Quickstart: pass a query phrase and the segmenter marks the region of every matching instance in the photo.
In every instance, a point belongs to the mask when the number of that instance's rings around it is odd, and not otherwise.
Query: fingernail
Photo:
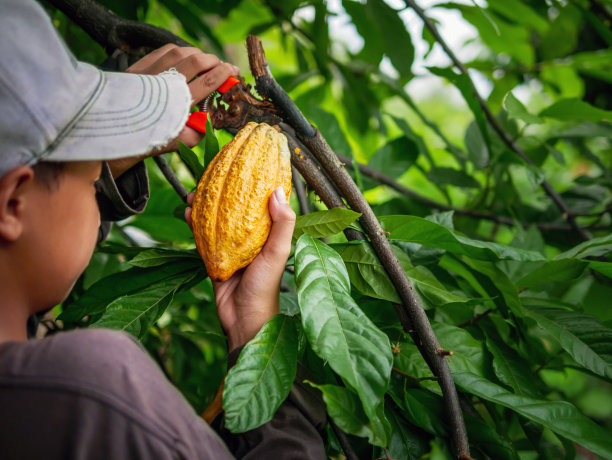
[[[282,187],[278,187],[274,192],[277,200],[280,204],[287,204],[287,202],[284,190]]]
[[[233,66],[233,67],[236,73],[238,74],[240,71],[239,67],[234,65]]]

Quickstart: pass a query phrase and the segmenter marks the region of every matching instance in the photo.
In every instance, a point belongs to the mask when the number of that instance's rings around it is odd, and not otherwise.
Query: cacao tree
[[[100,3],[119,15],[111,16],[90,0],[52,0],[46,7],[77,57],[120,70],[147,50],[164,43],[193,44],[240,65],[244,77],[257,91],[241,88],[232,101],[220,99],[207,136],[199,146],[147,161],[152,197],[144,213],[115,224],[71,294],[46,323],[49,332],[77,327],[107,327],[125,330],[139,338],[170,379],[200,414],[212,403],[222,381],[226,426],[233,431],[247,431],[268,421],[288,393],[294,378],[276,379],[270,369],[293,378],[298,365],[307,370],[309,384],[321,391],[330,419],[326,443],[330,458],[478,458],[505,459],[612,458],[612,221],[612,2],[608,0],[497,0],[466,2],[275,0],[106,0]],[[299,215],[280,295],[282,313],[268,322],[226,375],[226,341],[216,316],[212,287],[183,217],[185,192],[194,188],[206,165],[244,122],[252,120],[279,123],[292,145],[295,184],[292,204]],[[450,41],[449,17],[471,32],[468,42]],[[337,38],[338,20],[364,43],[356,47]],[[423,81],[437,89],[422,96]],[[427,64],[430,53],[444,64]]]

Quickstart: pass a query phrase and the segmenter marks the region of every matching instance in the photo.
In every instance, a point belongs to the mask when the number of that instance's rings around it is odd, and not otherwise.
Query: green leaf
[[[354,392],[349,389],[335,385],[319,385],[306,381],[312,386],[318,389],[322,392],[323,397],[328,413],[340,429],[349,434],[361,437],[367,437],[372,444],[384,446],[376,435],[372,429],[369,418],[366,414],[359,398]]]
[[[514,118],[518,118],[528,124],[542,124],[544,121],[540,118],[528,112],[524,105],[511,93],[513,92],[508,92],[504,100],[503,104],[509,115]]]
[[[190,171],[196,182],[199,181],[204,172],[204,166],[200,162],[196,154],[190,149],[186,145],[179,141],[179,154],[181,158]]]
[[[361,214],[345,208],[337,207],[329,210],[315,212],[297,217],[293,237],[294,241],[298,239],[303,234],[307,233],[316,238],[322,238],[336,234],[343,230],[359,218]]]
[[[342,259],[333,249],[305,233],[298,241],[295,250],[295,275],[304,330],[310,344],[317,355],[328,362],[332,369],[344,379],[357,393],[370,420],[374,421],[377,417],[377,409],[382,403],[388,384],[392,363],[391,349],[388,337],[374,325],[362,311],[350,295],[350,280]],[[379,440],[383,445],[387,444],[386,440]]]
[[[397,303],[401,302],[398,294],[387,273],[370,244],[364,241],[330,245],[339,253],[345,264],[353,287],[365,295]],[[414,267],[405,253],[398,248],[392,247],[404,270],[419,292],[435,305],[442,305],[457,302],[467,302],[468,298],[453,294],[447,291],[441,283],[424,266]]]
[[[385,53],[390,59],[392,64],[399,72],[401,77],[408,77],[412,75],[411,68],[414,58],[414,49],[410,35],[397,11],[392,8],[382,0],[372,0],[363,5],[358,2],[343,0],[343,6],[352,19],[359,33],[364,39],[364,49],[357,57],[377,66]],[[380,32],[376,34],[371,33],[373,25]]]
[[[163,265],[167,263],[183,262],[187,259],[188,263],[192,261],[190,259],[202,260],[200,256],[196,250],[181,250],[157,248],[151,248],[142,251],[130,260],[128,264],[138,267],[143,267],[143,268]]]
[[[249,341],[241,352],[237,362],[227,373],[223,395],[223,406],[226,426],[232,433],[241,433],[258,427],[272,419],[276,411],[288,395],[296,375],[298,342],[296,326],[292,318],[279,314],[270,319],[261,329],[253,339]]]
[[[595,317],[557,307],[531,306],[526,311],[527,316],[535,320],[539,327],[545,330],[558,341],[559,345],[581,366],[607,379],[612,382],[612,330],[601,324]]]
[[[593,106],[588,103],[576,98],[561,99],[540,112],[539,116],[553,118],[560,120],[569,121],[573,120],[582,121],[588,121],[596,123],[606,120],[612,121],[612,111],[604,110]]]
[[[590,261],[588,267],[589,265],[589,268],[605,275],[610,278],[612,278],[612,263],[608,262],[604,262]]]
[[[531,371],[529,364],[521,358],[515,350],[501,339],[498,331],[495,327],[493,322],[484,319],[479,322],[479,327],[485,333],[486,339],[486,349],[492,355],[493,359],[492,363],[495,374],[500,381],[512,389],[515,394],[532,397],[538,397],[540,392],[535,384],[539,379]]]
[[[524,316],[522,303],[518,295],[518,289],[507,275],[492,262],[467,259],[469,266],[489,278],[494,287],[501,293],[502,299],[494,299],[495,303],[505,316],[508,314],[503,310],[509,309],[515,316],[520,317]]]
[[[379,219],[385,230],[390,232],[389,239],[395,240],[408,241],[426,246],[440,248],[459,255],[465,255],[476,259],[489,260],[498,260],[503,259],[523,261],[537,261],[545,259],[542,255],[536,252],[511,247],[500,244],[475,240],[456,234],[443,226],[421,217],[404,215],[384,216]]]
[[[593,452],[606,458],[612,457],[612,439],[606,430],[582,414],[572,404],[562,401],[541,400],[514,394],[480,376],[467,371],[455,371],[452,375],[456,385],[463,391],[500,405],[543,425],[553,431],[581,445]]]
[[[465,188],[480,188],[480,183],[470,175],[460,170],[447,167],[432,167],[427,174],[427,178],[434,183],[441,186],[450,185]]]
[[[171,302],[178,289],[191,282],[203,273],[197,271],[180,274],[151,285],[137,292],[119,297],[109,304],[100,318],[92,324],[92,327],[112,328],[126,331],[139,338],[143,336],[151,326],[164,312]]]
[[[390,404],[388,400],[385,405],[385,414],[391,425],[391,437],[389,445],[389,452],[392,458],[398,459],[402,458],[415,459],[420,459],[428,451],[426,439],[421,430],[417,429],[403,418],[399,409],[394,404]]]
[[[612,252],[612,234],[610,234],[605,236],[591,239],[580,244],[567,251],[564,252],[558,255],[554,258],[556,260],[568,258],[578,258],[583,259],[589,257],[597,257],[604,256]]]
[[[478,375],[483,375],[484,371],[484,348],[483,343],[475,339],[466,329],[438,322],[432,322],[432,327],[440,344],[444,349],[451,350],[453,354],[449,361],[449,365],[451,371],[458,370],[467,370]]]
[[[328,141],[334,152],[350,157],[353,156],[352,150],[340,125],[336,116],[322,108],[315,100],[310,100],[306,108],[309,117],[317,126],[326,140]]]
[[[455,73],[451,68],[428,67],[429,71],[438,76],[446,79],[451,83],[458,88],[473,114],[489,152],[491,152],[491,142],[484,113],[478,101],[475,96],[474,90],[467,75]]]
[[[377,151],[369,160],[368,165],[372,168],[394,178],[398,178],[404,174],[414,163],[418,159],[419,147],[414,141],[405,136],[391,140]]]
[[[96,315],[103,312],[106,306],[119,297],[134,294],[165,279],[186,273],[190,273],[203,268],[201,260],[194,259],[176,263],[169,263],[157,267],[143,268],[137,267],[105,277],[95,283],[76,301],[57,318],[68,321],[77,321],[87,315]]]
[[[588,264],[588,262],[572,259],[561,259],[549,261],[536,268],[521,278],[517,283],[518,289],[524,289],[533,287],[552,282],[563,282],[572,281],[578,278],[582,273]]]
[[[219,144],[209,117],[206,123],[205,146],[204,163],[204,167],[207,167],[219,151]]]

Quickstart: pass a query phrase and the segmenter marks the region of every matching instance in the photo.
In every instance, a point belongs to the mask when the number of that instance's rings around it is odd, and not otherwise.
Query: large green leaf
[[[374,421],[378,418],[377,409],[381,406],[387,387],[392,364],[392,355],[388,337],[373,324],[358,306],[350,294],[350,280],[342,259],[333,249],[305,233],[297,242],[295,252],[295,272],[299,304],[302,314],[302,321],[307,338],[316,354],[328,362],[332,369],[344,379],[357,393],[370,420]],[[386,445],[386,439],[379,441]]]
[[[373,64],[378,64],[383,55],[387,55],[402,77],[407,77],[411,75],[411,68],[414,57],[414,49],[410,35],[397,11],[392,8],[382,0],[372,0],[364,4],[352,1],[344,0],[342,3],[347,12],[352,18],[359,33],[365,40],[364,49],[359,57]],[[379,31],[375,34],[371,33],[373,25]]]
[[[524,105],[511,93],[513,92],[508,92],[504,100],[504,107],[508,112],[511,117],[517,118],[528,124],[542,124],[544,121],[539,117],[528,112]]]
[[[374,169],[394,178],[398,178],[404,174],[414,163],[418,159],[419,147],[415,141],[405,136],[391,140],[379,149],[369,160],[368,165]]]
[[[191,282],[202,275],[201,271],[184,273],[165,279],[137,292],[119,297],[109,304],[100,318],[91,325],[95,327],[100,327],[124,330],[139,338],[143,336],[149,328],[164,312],[171,302],[176,292],[183,286]]]
[[[610,234],[605,236],[591,239],[580,244],[556,256],[555,260],[570,258],[579,258],[581,259],[589,257],[598,257],[606,255],[612,252],[612,234]]]
[[[523,289],[541,285],[546,283],[555,282],[566,282],[575,280],[580,276],[588,264],[588,262],[572,259],[560,259],[546,262],[521,278],[517,283],[518,289]]]
[[[438,76],[446,79],[456,87],[461,93],[468,106],[473,113],[483,139],[490,153],[491,151],[491,142],[487,126],[487,122],[483,111],[475,95],[474,90],[470,82],[469,75],[455,73],[451,68],[429,67],[429,71]]]
[[[606,458],[612,457],[612,438],[606,430],[582,414],[572,404],[562,401],[541,400],[514,394],[480,376],[468,371],[454,371],[453,376],[456,385],[463,391],[500,405],[543,425],[558,434],[565,437]]]
[[[569,98],[560,100],[540,112],[539,116],[553,118],[560,120],[566,120],[588,121],[596,123],[606,120],[611,122],[612,118],[612,111],[604,110],[593,106],[588,103],[578,99]]]
[[[391,431],[381,423],[376,428],[377,433],[373,430],[371,421],[364,411],[362,404],[357,394],[347,388],[334,385],[317,385],[309,381],[308,383],[322,392],[323,397],[328,413],[340,429],[349,434],[361,437],[367,437],[372,444],[384,446],[380,441],[386,438],[385,431]]]
[[[333,235],[343,230],[359,218],[361,214],[345,208],[338,207],[323,211],[318,211],[297,217],[293,237],[296,241],[303,233],[307,233],[316,238],[321,238]]]
[[[601,324],[595,317],[557,307],[532,306],[525,310],[527,315],[535,320],[540,328],[544,329],[556,339],[561,347],[581,366],[607,379],[612,381],[612,330]]]
[[[185,262],[190,263],[192,258],[201,262],[201,258],[196,250],[182,250],[158,248],[145,249],[129,260],[129,264],[138,267],[153,267],[176,262]]]
[[[448,167],[432,167],[427,174],[427,178],[432,182],[438,185],[443,186],[450,185],[463,188],[480,188],[479,182],[470,175],[463,171]]]
[[[298,342],[296,327],[292,318],[282,315],[276,315],[266,323],[252,340],[242,350],[235,366],[230,369],[226,377],[223,395],[223,407],[225,411],[225,423],[228,429],[234,433],[243,432],[256,428],[272,419],[276,411],[288,395],[296,375]]]
[[[505,343],[500,337],[499,332],[495,327],[493,322],[483,318],[478,324],[481,330],[485,333],[486,339],[486,349],[493,356],[492,364],[495,374],[500,381],[512,389],[516,394],[533,397],[538,397],[540,393],[536,385],[539,380],[539,378],[533,374],[530,368],[530,363],[521,358],[514,348]]]
[[[385,413],[391,425],[391,437],[389,445],[389,452],[392,458],[399,459],[416,460],[421,459],[423,455],[427,452],[427,440],[423,432],[412,425],[401,416],[401,409],[387,401],[385,404]]]
[[[498,308],[506,315],[505,310],[509,309],[512,313],[518,317],[523,317],[523,307],[518,294],[518,290],[516,286],[508,276],[499,268],[493,262],[478,260],[467,259],[469,266],[487,277],[495,288],[501,293],[501,298],[495,297],[494,301]]]
[[[334,244],[330,246],[337,251],[343,259],[349,274],[352,286],[360,292],[369,296],[397,303],[401,302],[398,294],[387,273],[370,244],[364,241],[355,241],[350,243]],[[419,292],[435,305],[442,305],[457,302],[466,302],[470,299],[449,292],[433,275],[428,269],[422,266],[416,267],[412,266],[409,257],[398,248],[392,247],[402,266],[407,275],[412,281]]]
[[[496,261],[502,259],[525,261],[537,261],[545,259],[542,255],[536,252],[515,248],[500,244],[475,240],[460,235],[441,225],[421,217],[405,215],[381,216],[380,221],[386,231],[390,232],[389,239],[396,240],[408,241],[426,246],[443,249],[458,255],[465,255],[477,259]]]
[[[104,311],[106,306],[119,297],[135,293],[144,289],[148,286],[161,282],[165,279],[186,273],[191,273],[203,267],[201,260],[195,259],[174,263],[168,263],[158,267],[141,268],[137,267],[121,272],[115,273],[96,282],[86,291],[84,295],[71,304],[68,308],[63,311],[59,318],[68,321],[77,321],[87,315],[96,315]]]
[[[200,161],[197,156],[191,149],[181,142],[179,140],[179,149],[178,153],[192,175],[197,184],[204,172],[204,167]]]

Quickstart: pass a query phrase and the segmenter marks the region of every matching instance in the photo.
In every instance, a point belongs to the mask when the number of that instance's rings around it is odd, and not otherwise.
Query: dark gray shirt
[[[167,380],[157,365],[132,337],[122,332],[102,329],[87,329],[60,333],[42,339],[0,344],[0,458],[7,460],[188,459],[229,459],[234,457],[217,435],[193,410],[183,397]],[[236,435],[223,430],[224,440],[237,458],[286,460],[326,458],[321,432],[326,424],[325,409],[316,391],[300,383],[304,377],[299,375],[290,394],[271,421],[256,429]],[[237,357],[237,351],[230,358],[233,362]]]
[[[193,410],[178,391],[168,383],[156,364],[131,337],[121,332],[99,329],[91,329],[58,334],[44,339],[0,344],[0,457],[7,460],[46,459],[50,460],[141,459],[228,459],[233,458],[223,442]]]

